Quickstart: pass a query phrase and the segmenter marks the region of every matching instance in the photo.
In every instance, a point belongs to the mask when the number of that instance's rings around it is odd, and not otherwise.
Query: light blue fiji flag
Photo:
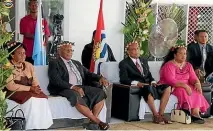
[[[34,61],[34,65],[46,65],[46,50],[44,44],[44,32],[43,27],[44,29],[42,14],[41,5],[41,3],[42,5],[41,0],[38,0],[38,11],[37,20],[34,39],[34,44],[33,53],[32,57]]]

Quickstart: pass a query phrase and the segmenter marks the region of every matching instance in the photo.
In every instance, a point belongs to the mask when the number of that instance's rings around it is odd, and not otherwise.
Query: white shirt
[[[136,65],[136,60],[141,68],[142,70],[143,68],[141,64],[142,63],[138,57],[137,59],[133,58],[130,57],[134,64]],[[132,87],[133,86],[137,86],[137,85],[139,81],[138,81],[135,80],[131,82]],[[152,81],[151,84],[156,83],[156,81]],[[142,76],[143,74],[143,69],[142,71]]]

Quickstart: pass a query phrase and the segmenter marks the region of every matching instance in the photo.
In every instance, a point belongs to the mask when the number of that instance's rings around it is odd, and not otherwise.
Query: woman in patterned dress
[[[19,104],[24,113],[26,121],[26,129],[48,129],[53,123],[52,117],[49,106],[47,98],[48,98],[41,90],[37,79],[35,75],[34,68],[32,64],[28,62],[25,61],[26,56],[25,53],[25,48],[22,43],[16,42],[14,42],[8,46],[8,52],[12,52],[9,58],[11,64],[14,68],[13,72],[7,80],[6,90],[7,92],[7,96],[14,92],[15,90],[15,93],[10,96],[9,99]]]

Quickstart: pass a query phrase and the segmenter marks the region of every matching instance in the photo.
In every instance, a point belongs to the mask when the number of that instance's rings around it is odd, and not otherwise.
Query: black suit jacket
[[[87,68],[88,69],[90,69],[90,65],[92,56],[93,48],[93,43],[91,43],[86,45],[85,45],[84,49],[83,49],[81,58],[83,66]],[[108,60],[111,61],[116,61],[112,51],[109,45],[107,43],[108,56]]]
[[[192,65],[195,70],[200,68],[200,67],[202,64],[202,56],[199,44],[197,43],[190,43],[189,45],[188,43],[187,50],[187,59]],[[213,47],[211,45],[207,44],[206,45],[206,49],[207,55],[209,52],[213,52]]]
[[[50,93],[50,94],[54,95],[58,95],[59,93],[65,89],[71,89],[69,88],[73,85],[70,83],[69,82],[69,76],[68,71],[66,66],[61,58],[59,58],[55,60],[49,62],[48,74],[49,78],[49,82],[48,89]],[[97,82],[99,81],[101,77],[98,75],[90,72],[84,67],[83,67],[79,61],[72,60],[72,61],[75,65],[80,73],[82,78],[83,85],[91,85],[93,81]]]
[[[207,59],[205,65],[205,69],[206,77],[213,72],[213,52],[209,52],[207,55]]]
[[[139,58],[141,62],[141,64],[143,68],[143,74],[145,75],[142,75],[134,63],[131,59],[132,58],[128,57],[126,58],[119,63],[119,67],[120,69],[119,73],[120,77],[120,82],[123,84],[131,85],[131,82],[135,80],[136,81],[138,81],[144,83],[152,83],[150,82],[154,81],[154,78],[152,76],[151,72],[149,70],[148,61],[143,58]]]

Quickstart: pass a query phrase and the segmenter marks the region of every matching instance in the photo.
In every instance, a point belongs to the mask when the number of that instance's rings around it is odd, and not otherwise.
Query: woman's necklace
[[[17,71],[21,71],[20,70],[22,71],[24,68],[23,63],[18,64],[20,65],[16,64],[15,63],[12,59],[11,62],[14,66]]]
[[[178,62],[174,60],[175,64],[179,67],[180,70],[182,70],[184,65],[184,61],[183,63],[178,63]]]

